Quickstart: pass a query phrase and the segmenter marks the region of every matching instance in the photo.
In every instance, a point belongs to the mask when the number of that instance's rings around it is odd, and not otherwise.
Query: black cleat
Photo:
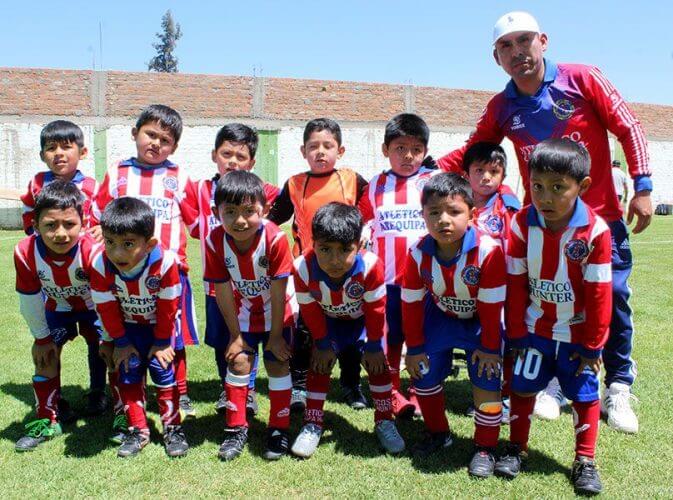
[[[572,468],[571,477],[575,491],[579,495],[592,495],[599,494],[602,490],[602,486],[597,467],[594,460],[586,457],[580,457],[574,461]]]
[[[263,454],[263,458],[270,460],[278,460],[287,454],[289,450],[289,436],[287,430],[270,428],[267,431],[266,448]]]
[[[220,446],[218,453],[219,458],[226,461],[232,460],[238,457],[242,452],[247,441],[248,427],[238,426],[240,427],[225,428],[226,437]]]
[[[522,469],[522,461],[527,456],[525,452],[522,452],[519,446],[510,443],[507,447],[504,454],[499,457],[495,463],[494,472],[497,476],[509,479],[515,479]]]
[[[57,402],[58,419],[60,423],[65,424],[69,424],[75,422],[77,418],[77,416],[71,407],[68,401],[62,398]]]
[[[136,456],[149,442],[149,431],[141,431],[140,429],[133,427],[126,433],[122,442],[118,450],[117,456],[121,458],[132,457]]]
[[[109,406],[110,401],[104,389],[98,389],[92,390],[87,394],[87,403],[84,411],[86,416],[92,417],[102,415],[106,411]]]
[[[15,444],[15,450],[19,452],[32,451],[45,441],[62,434],[61,425],[57,422],[51,423],[50,419],[37,419],[30,422],[25,426],[26,434],[19,439]]]
[[[449,448],[453,443],[453,439],[450,432],[441,432],[437,433],[428,433],[424,439],[413,447],[413,455],[419,458],[426,458],[443,449]]]
[[[216,412],[221,415],[225,415],[226,413],[227,397],[226,392],[227,391],[223,390],[220,395],[215,405]]]
[[[353,387],[344,387],[343,389],[344,397],[343,395],[344,400],[352,409],[356,410],[360,410],[364,409],[368,407],[368,403],[359,385]]]
[[[181,425],[167,425],[164,431],[164,439],[165,451],[169,457],[183,457],[187,455],[189,448],[184,431]]]
[[[495,462],[495,458],[492,449],[489,448],[477,447],[468,467],[468,472],[470,476],[478,478],[488,478],[494,474]]]

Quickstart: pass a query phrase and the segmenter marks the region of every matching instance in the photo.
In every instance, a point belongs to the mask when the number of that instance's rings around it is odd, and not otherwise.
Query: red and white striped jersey
[[[492,352],[499,352],[501,345],[501,317],[506,294],[506,266],[504,252],[496,240],[469,226],[463,238],[461,250],[454,258],[447,262],[438,257],[436,242],[429,234],[419,241],[409,250],[402,286],[402,327],[409,350],[424,345],[424,298],[428,293],[436,305],[448,316],[463,319],[478,317],[481,325],[480,338],[482,349]]]
[[[66,254],[60,258],[51,257],[41,237],[34,234],[20,241],[15,247],[14,258],[16,273],[16,291],[21,294],[30,295],[42,292],[45,300],[45,309],[49,311],[66,312],[82,312],[94,309],[89,282],[90,266],[98,247],[92,237],[87,234],[82,234],[78,243]]]
[[[516,211],[520,210],[521,205],[518,199],[510,189],[506,185],[501,185],[498,189],[491,197],[485,206],[480,208],[476,208],[474,214],[474,222],[479,230],[483,233],[487,234],[501,243],[506,250],[506,243],[512,216]]]
[[[155,216],[155,236],[164,248],[175,252],[179,257],[181,266],[184,271],[188,270],[186,259],[186,244],[182,208],[189,178],[179,166],[168,161],[156,166],[148,166],[138,163],[135,157],[121,162],[108,170],[93,204],[93,217],[96,223],[100,222],[100,217],[107,204],[114,199],[126,196],[135,197],[145,202],[153,209]]]
[[[270,221],[264,220],[261,225],[250,248],[245,252],[239,252],[233,239],[227,234],[222,226],[214,227],[207,240],[204,280],[213,283],[221,283],[231,281],[235,299],[240,331],[245,332],[267,332],[271,330],[272,317],[271,290],[271,281],[290,277],[292,267],[292,260],[288,241],[284,232]],[[294,291],[288,280],[284,324],[288,326],[294,325],[294,317],[291,302]]]
[[[105,331],[117,342],[125,336],[124,323],[155,325],[154,336],[156,343],[167,345],[175,334],[175,322],[181,291],[178,257],[172,252],[163,249],[158,244],[148,255],[144,265],[134,277],[124,277],[107,257],[104,251],[99,253],[93,261],[91,273],[91,287],[93,300]]]
[[[216,176],[215,178],[189,182],[186,190],[183,211],[183,218],[191,237],[199,239],[203,266],[205,267],[207,239],[211,231],[216,227],[221,225],[214,213],[214,195],[216,183],[220,176]],[[265,182],[264,190],[268,205],[272,204],[278,195],[280,190],[275,186]],[[204,289],[207,295],[215,296],[215,288],[213,283],[204,281]]]
[[[335,285],[326,273],[320,268],[313,249],[309,249],[294,261],[293,276],[301,315],[314,340],[324,339],[327,334],[326,316],[341,319],[359,319],[363,314],[368,341],[378,341],[383,337],[385,326],[386,291],[382,263],[376,254],[366,251],[358,253],[352,268],[346,275],[342,284]]]
[[[611,262],[611,238],[609,228],[603,219],[597,215],[579,198],[567,228],[562,231],[552,232],[544,227],[544,221],[532,205],[526,207],[513,218],[509,239],[507,260],[508,276],[508,295],[506,311],[507,335],[514,342],[524,342],[529,333],[564,342],[577,343],[592,351],[601,350],[607,339],[612,311]]]
[[[416,174],[406,177],[399,176],[390,170],[381,173],[372,178],[358,206],[365,222],[371,230],[372,251],[377,254],[385,265],[385,284],[400,285],[406,256],[411,245],[427,232],[424,220],[422,216],[421,195],[423,187],[430,177],[441,171],[421,167]]]
[[[37,173],[29,182],[26,193],[21,196],[21,200],[23,204],[23,212],[22,216],[23,228],[26,234],[33,234],[33,212],[35,205],[35,200],[37,196],[43,188],[55,179],[54,174],[50,171]],[[99,188],[97,181],[91,177],[87,177],[77,170],[71,182],[75,184],[80,190],[84,196],[83,211],[83,222],[82,227],[85,229],[89,227],[93,200]]]

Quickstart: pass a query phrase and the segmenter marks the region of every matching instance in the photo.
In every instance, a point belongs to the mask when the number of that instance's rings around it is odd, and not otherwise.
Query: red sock
[[[377,375],[369,375],[369,385],[371,394],[375,409],[374,419],[376,424],[383,420],[392,420],[392,405],[391,401],[392,385],[390,372],[387,370],[382,373]]]
[[[574,424],[576,437],[576,447],[575,445],[576,458],[583,456],[593,459],[595,456],[595,450],[599,427],[600,413],[600,402],[598,400],[589,402],[572,402]]]
[[[514,362],[514,358],[508,354],[503,357],[503,380],[501,386],[501,395],[502,399],[510,397],[511,393],[511,383],[512,379]]]
[[[449,432],[449,424],[445,412],[445,402],[443,388],[441,384],[427,389],[420,389],[416,387],[415,391],[425,424],[428,431],[432,433]]]
[[[247,427],[246,404],[250,374],[236,376],[227,370],[225,385],[225,390],[227,395],[226,416],[226,425],[229,427]]]
[[[494,449],[497,447],[502,417],[502,412],[501,410],[496,413],[489,413],[476,409],[474,418],[475,424],[475,428],[474,439],[476,446],[481,447]]]
[[[270,410],[268,428],[285,429],[289,429],[290,421],[290,406],[292,383],[291,375],[280,377],[269,377],[269,388]]]
[[[528,441],[531,423],[531,419],[536,399],[535,396],[523,397],[513,392],[510,397],[510,442],[514,444],[519,445],[522,450],[527,450],[528,446]]]
[[[179,393],[179,395],[186,395],[188,391],[187,384],[187,370],[186,349],[183,348],[179,350],[175,350],[174,364],[175,372],[175,376]]]
[[[322,427],[324,413],[323,409],[330,382],[330,375],[322,375],[309,370],[307,377],[307,401],[304,416],[304,423],[313,423]]]
[[[156,387],[158,405],[160,417],[164,428],[169,425],[179,425],[181,422],[181,417],[179,409],[179,393],[176,385],[165,387]]]
[[[148,427],[145,410],[145,397],[143,384],[139,382],[131,384],[119,384],[119,388],[122,400],[124,404],[124,410],[127,416],[129,427],[134,427],[141,430],[146,430]]]
[[[397,391],[399,391],[401,385],[400,378],[400,373],[401,355],[403,346],[403,342],[398,344],[388,345],[386,355],[390,371],[390,376],[392,384],[392,388]]]
[[[108,379],[111,393],[113,401],[113,410],[115,415],[123,414],[124,410],[124,404],[122,400],[119,388],[118,381],[118,372],[108,372]]]
[[[58,405],[60,398],[60,377],[58,376],[49,379],[39,376],[33,376],[33,385],[36,401],[37,419],[49,419],[52,424],[57,421]]]

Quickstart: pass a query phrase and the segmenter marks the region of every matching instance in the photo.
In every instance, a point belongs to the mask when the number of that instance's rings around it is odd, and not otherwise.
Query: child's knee
[[[285,376],[289,374],[289,362],[281,362],[283,361],[265,359],[264,361],[266,370],[269,376],[278,377]]]
[[[252,365],[251,360],[252,356],[246,352],[241,352],[232,359],[229,363],[228,368],[230,372],[236,375],[245,375],[250,373]]]

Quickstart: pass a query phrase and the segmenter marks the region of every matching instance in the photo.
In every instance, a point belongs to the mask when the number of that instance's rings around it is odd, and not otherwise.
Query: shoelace
[[[166,431],[166,441],[171,442],[177,439],[182,441],[186,440],[186,435],[185,437],[184,430],[179,426],[169,426]]]
[[[28,437],[37,438],[43,436],[50,436],[54,434],[54,431],[51,427],[51,421],[48,419],[40,419],[29,422],[25,427]]]
[[[579,479],[591,479],[596,476],[597,467],[595,463],[589,462],[580,462],[577,469],[576,476]]]
[[[229,430],[225,431],[228,433],[226,440],[228,441],[232,441],[236,442],[239,446],[243,446],[245,444],[246,438],[247,437],[244,433],[234,429],[233,430]]]
[[[123,444],[124,445],[132,443],[140,446],[144,438],[144,437],[140,430],[134,429],[127,433],[124,439]]]
[[[627,409],[631,410],[629,402],[630,400],[639,401],[637,397],[633,393],[622,391],[617,393],[609,395],[607,399],[607,406],[610,407],[611,406],[618,411]]]
[[[399,439],[399,433],[396,428],[392,421],[388,420],[383,420],[379,426],[381,432],[386,439],[390,440],[395,439]]]

